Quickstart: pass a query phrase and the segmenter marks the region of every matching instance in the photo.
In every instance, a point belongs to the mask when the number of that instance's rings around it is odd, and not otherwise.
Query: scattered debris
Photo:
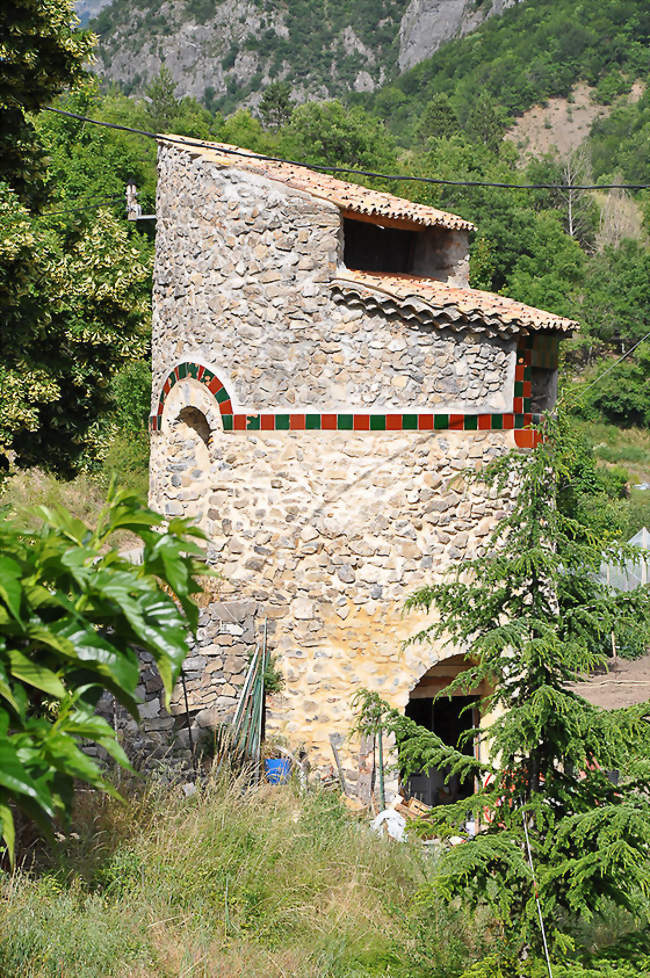
[[[404,841],[404,833],[406,825],[406,821],[405,817],[393,808],[388,808],[381,812],[374,819],[371,824],[371,829],[381,835],[386,832],[390,838],[400,841]]]

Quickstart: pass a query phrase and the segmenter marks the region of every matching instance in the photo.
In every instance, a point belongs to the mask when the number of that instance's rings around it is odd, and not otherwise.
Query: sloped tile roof
[[[342,210],[372,218],[402,221],[425,227],[440,227],[451,230],[474,230],[474,225],[458,216],[435,208],[412,202],[394,195],[369,189],[305,167],[270,161],[256,155],[237,156],[237,152],[249,155],[251,151],[227,144],[206,142],[188,141],[187,152],[203,157],[220,166],[246,169],[336,205]],[[172,136],[175,145],[184,142],[183,137]],[[164,143],[166,138],[160,135],[159,140]],[[231,150],[232,154],[222,151]]]
[[[412,318],[424,323],[430,322],[434,319],[444,325],[457,330],[470,328],[508,334],[542,330],[569,333],[578,328],[576,322],[493,293],[448,285],[434,279],[404,274],[375,273],[341,268],[331,283],[334,290],[344,297],[387,312],[399,311],[401,317]]]

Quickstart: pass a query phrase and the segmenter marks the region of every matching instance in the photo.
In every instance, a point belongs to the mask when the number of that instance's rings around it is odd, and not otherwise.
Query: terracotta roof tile
[[[250,170],[261,175],[335,204],[341,209],[373,218],[394,220],[430,227],[440,227],[452,230],[474,230],[474,225],[458,216],[435,208],[412,202],[394,195],[369,189],[305,167],[269,161],[256,157],[230,155],[220,151],[228,149],[244,153],[251,152],[228,144],[204,142],[198,147],[193,139],[187,148],[187,152],[205,157],[217,165]],[[173,136],[176,142],[184,137]],[[164,143],[165,137],[159,136],[160,141]]]
[[[545,330],[569,333],[578,328],[577,322],[529,306],[507,297],[475,289],[455,287],[433,279],[404,274],[398,275],[341,269],[331,283],[333,288],[345,296],[378,306],[386,311],[399,310],[401,314],[425,322],[434,318],[443,320],[444,324],[456,329],[481,328],[500,333],[510,333]]]

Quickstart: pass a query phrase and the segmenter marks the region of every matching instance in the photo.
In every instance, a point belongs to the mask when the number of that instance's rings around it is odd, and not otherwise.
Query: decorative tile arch
[[[222,382],[211,368],[194,361],[187,361],[176,365],[170,372],[164,382],[160,393],[156,413],[150,417],[150,428],[152,432],[160,431],[162,426],[162,418],[167,397],[174,386],[183,380],[192,379],[203,385],[216,401],[221,415],[225,430],[232,430],[232,425],[227,426],[224,419],[233,417],[233,410],[230,395]]]
[[[289,413],[267,412],[248,412],[234,413],[230,394],[213,369],[194,361],[184,361],[171,370],[162,387],[156,413],[150,419],[151,432],[161,431],[165,402],[172,388],[181,381],[191,378],[204,385],[217,402],[221,415],[224,432],[306,430],[364,432],[423,431],[493,431],[513,430],[516,446],[523,448],[533,448],[542,436],[532,427],[540,422],[540,416],[531,412],[533,348],[537,340],[540,347],[546,338],[529,335],[520,338],[517,351],[512,412],[485,414],[415,413],[411,412],[369,413],[346,410],[339,412],[323,412],[297,411]]]

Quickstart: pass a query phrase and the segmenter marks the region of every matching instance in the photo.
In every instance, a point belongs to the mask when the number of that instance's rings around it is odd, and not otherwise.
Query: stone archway
[[[470,693],[455,691],[448,696],[437,697],[461,671],[467,668],[467,662],[463,654],[456,654],[438,662],[426,671],[410,692],[405,709],[405,715],[441,738],[443,742],[470,755],[477,756],[480,748],[476,738],[462,742],[463,734],[481,725],[480,700],[491,691],[484,682]],[[473,778],[461,779],[456,775],[447,780],[448,769],[441,767],[417,773],[408,779],[406,791],[430,806],[457,801],[470,796],[477,789]]]

